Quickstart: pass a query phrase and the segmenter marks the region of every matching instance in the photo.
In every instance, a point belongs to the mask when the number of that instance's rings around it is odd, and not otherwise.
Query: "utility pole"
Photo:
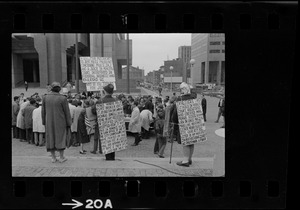
[[[127,93],[130,94],[130,85],[129,81],[130,83],[130,78],[129,73],[130,75],[129,58],[129,33],[127,33]]]
[[[78,35],[76,32],[75,37],[75,43],[76,41],[75,48],[75,57],[76,61],[75,65],[76,71],[76,90],[78,94],[79,92],[79,75],[78,60]]]

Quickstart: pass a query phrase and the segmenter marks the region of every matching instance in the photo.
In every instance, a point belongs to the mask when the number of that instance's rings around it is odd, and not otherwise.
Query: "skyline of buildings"
[[[36,84],[37,87],[45,87],[53,81],[58,81],[64,84],[69,81],[74,82],[76,80],[75,65],[75,34],[12,34],[12,87],[16,87],[23,85],[24,81]],[[225,84],[225,35],[218,33],[216,34],[191,34],[191,46],[184,45],[177,47],[178,51],[178,58],[170,60],[163,60],[163,65],[145,75],[146,69],[132,66],[132,40],[130,40],[130,53],[129,57],[130,71],[130,88],[133,92],[137,91],[135,86],[136,82],[151,81],[157,86],[163,82],[167,88],[173,83],[173,86],[184,81],[194,86],[205,83]],[[112,57],[115,69],[116,85],[117,90],[123,90],[127,89],[127,45],[125,34],[83,34],[78,34],[78,57],[83,56],[97,56]],[[85,84],[81,82],[81,76],[80,63],[78,60],[80,90],[85,89]],[[189,64],[192,58],[196,61],[193,65]],[[171,76],[170,66],[173,66],[172,77]]]

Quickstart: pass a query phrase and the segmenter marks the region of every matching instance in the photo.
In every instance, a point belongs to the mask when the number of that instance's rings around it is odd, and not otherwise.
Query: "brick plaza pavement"
[[[175,142],[173,143],[172,162],[170,165],[169,161],[171,144],[168,142],[165,150],[165,158],[158,158],[153,152],[155,140],[155,135],[153,132],[150,139],[144,139],[137,147],[129,146],[135,141],[132,135],[128,134],[128,146],[126,150],[116,152],[116,161],[104,161],[104,155],[98,154],[90,154],[93,143],[92,141],[84,147],[88,152],[84,155],[79,154],[79,147],[71,147],[65,150],[65,155],[69,160],[63,163],[51,163],[50,153],[47,153],[45,147],[38,147],[20,141],[16,139],[12,139],[12,176],[27,176],[31,177],[40,176],[134,176],[164,176],[168,177],[175,176],[224,176],[225,172],[225,139],[215,134],[215,131],[223,125],[222,117],[219,123],[213,123],[216,119],[218,108],[217,109],[218,99],[207,97],[207,116],[206,129],[208,141],[195,144],[195,149],[193,157],[193,164],[189,167],[181,167],[176,165],[176,162],[182,160],[182,146]],[[13,90],[13,97],[18,92]],[[32,94],[38,91],[32,90]],[[25,93],[25,96],[30,95]]]

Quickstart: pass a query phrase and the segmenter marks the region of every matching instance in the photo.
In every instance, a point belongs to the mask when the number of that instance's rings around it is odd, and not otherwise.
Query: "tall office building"
[[[75,46],[76,42],[75,38],[75,34],[62,34],[41,33],[37,34],[12,34],[12,87],[17,87],[21,85],[26,81],[32,86],[43,88],[55,81],[59,81],[62,85],[68,82],[75,82],[76,78],[75,65],[76,65],[75,52]],[[117,90],[125,90],[127,86],[127,82],[126,78],[122,78],[122,65],[127,65],[127,42],[124,34],[94,34],[82,33],[78,35],[78,56],[89,56],[93,57],[97,56],[112,57],[115,73]],[[86,90],[85,84],[81,80],[81,75],[80,64],[79,67],[79,79],[80,91]],[[130,39],[129,54],[129,64],[132,64],[132,42]],[[78,65],[80,62],[78,58]]]
[[[225,84],[225,33],[218,33],[216,34],[192,34],[191,59],[195,59],[195,64],[191,66],[191,81],[193,86],[196,86],[198,84],[206,83]]]
[[[188,74],[188,72],[190,68],[191,52],[191,46],[180,46],[178,49],[178,58],[181,58],[183,61],[183,71],[182,75],[184,83],[185,82],[187,82]]]

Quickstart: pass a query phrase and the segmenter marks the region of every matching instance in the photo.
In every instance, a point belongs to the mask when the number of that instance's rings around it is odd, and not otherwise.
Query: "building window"
[[[225,50],[223,48],[222,53],[225,53]]]
[[[209,53],[220,53],[220,50],[210,50]]]
[[[225,45],[225,41],[223,41],[222,44]]]
[[[210,45],[220,45],[222,43],[220,42],[210,42]]]

